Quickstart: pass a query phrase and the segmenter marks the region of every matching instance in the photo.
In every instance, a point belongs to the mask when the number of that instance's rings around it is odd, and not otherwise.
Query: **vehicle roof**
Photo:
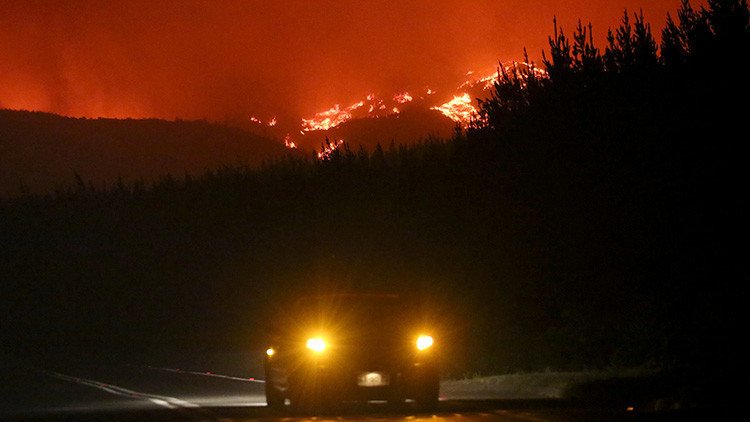
[[[395,300],[400,298],[399,294],[387,293],[371,293],[349,292],[339,292],[337,293],[328,293],[302,296],[297,299],[297,302],[304,301],[313,300],[336,299],[372,299]]]

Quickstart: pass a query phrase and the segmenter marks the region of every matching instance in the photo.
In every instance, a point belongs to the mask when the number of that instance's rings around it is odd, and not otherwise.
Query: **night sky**
[[[337,103],[345,104],[371,92],[387,93],[430,87],[452,87],[469,70],[492,69],[498,61],[521,59],[524,45],[537,62],[552,30],[554,14],[569,34],[579,18],[592,22],[601,48],[607,28],[617,24],[625,8],[635,11],[642,7],[657,36],[668,11],[674,13],[680,0],[625,0],[387,1],[372,2],[292,0],[286,1],[0,1],[0,108],[37,110],[82,117],[145,117],[226,120],[256,115],[264,119],[296,120]]]

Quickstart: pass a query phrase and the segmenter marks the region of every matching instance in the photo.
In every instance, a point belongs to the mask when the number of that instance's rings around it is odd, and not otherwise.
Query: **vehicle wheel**
[[[268,381],[265,386],[265,390],[267,405],[268,407],[273,409],[278,410],[283,408],[285,404],[285,398],[281,391],[278,390],[271,385]]]
[[[437,406],[439,398],[439,380],[434,380],[436,381],[425,384],[420,390],[416,392],[414,399],[417,407],[420,411],[433,411]]]
[[[405,403],[405,397],[403,391],[399,389],[392,391],[387,400],[388,404],[388,408],[392,410],[397,411],[403,407]]]
[[[331,397],[325,397],[318,394],[298,394],[290,393],[290,406],[293,413],[298,416],[324,415],[336,413],[340,406],[341,402]]]
[[[299,415],[307,415],[320,413],[322,406],[321,400],[316,391],[307,391],[303,392],[298,389],[290,389],[290,405],[294,414]]]

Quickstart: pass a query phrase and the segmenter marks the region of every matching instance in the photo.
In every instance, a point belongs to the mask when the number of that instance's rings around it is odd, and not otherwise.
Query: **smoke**
[[[578,17],[594,22],[598,37],[602,39],[608,26],[616,25],[624,7],[638,9],[637,1],[622,0],[462,1],[387,1],[371,2],[287,0],[283,1],[27,1],[0,0],[0,106],[11,108],[40,110],[75,116],[235,119],[251,115],[292,119],[374,92],[388,93],[408,88],[447,85],[471,68],[492,68],[497,62],[520,58],[524,45],[538,61],[555,13],[570,33]],[[648,1],[646,14],[656,29],[663,23],[667,10],[675,10],[680,0]]]

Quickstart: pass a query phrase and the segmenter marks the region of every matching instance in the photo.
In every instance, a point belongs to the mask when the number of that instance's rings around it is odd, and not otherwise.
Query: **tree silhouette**
[[[451,358],[453,372],[570,369],[646,364],[686,373],[696,387],[723,367],[736,368],[726,350],[742,350],[731,341],[740,332],[736,312],[746,274],[739,232],[748,215],[743,193],[747,191],[746,148],[744,134],[743,102],[749,94],[748,79],[715,57],[740,61],[749,47],[747,3],[727,0],[697,11],[686,1],[666,23],[659,52],[642,13],[624,18],[610,33],[604,52],[593,43],[592,27],[579,22],[570,41],[555,24],[541,72],[528,62],[500,68],[493,91],[480,102],[480,118],[452,139],[431,139],[409,146],[395,144],[353,151],[345,144],[326,157],[287,155],[256,168],[230,166],[180,178],[166,176],[153,182],[120,180],[108,189],[91,189],[79,175],[71,188],[54,194],[3,199],[0,209],[0,266],[6,275],[1,303],[5,314],[1,343],[20,353],[96,343],[110,350],[150,352],[163,345],[247,348],[247,328],[263,323],[255,310],[270,311],[280,298],[309,291],[325,278],[350,280],[352,288],[393,290],[442,300],[451,333],[468,352]]]

